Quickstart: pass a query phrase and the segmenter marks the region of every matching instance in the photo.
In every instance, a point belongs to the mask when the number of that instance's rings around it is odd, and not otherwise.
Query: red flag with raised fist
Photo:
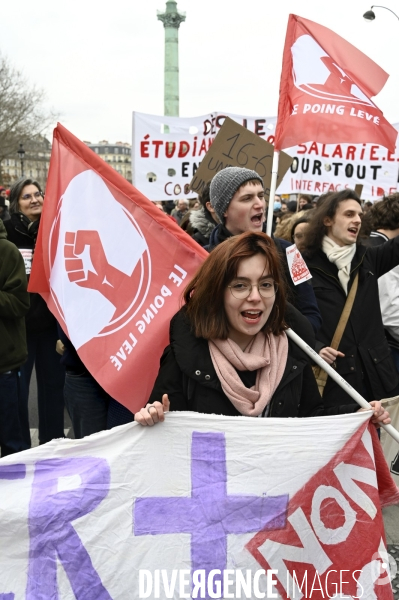
[[[329,29],[312,21],[291,14],[289,18],[283,57],[277,125],[274,145],[278,150],[309,141],[325,143],[375,143],[385,147],[391,152],[395,152],[395,145],[398,132],[384,117],[382,113],[370,99],[381,91],[389,75],[373,61],[347,41]]]
[[[102,387],[114,398],[134,412],[146,404],[158,371],[160,356],[168,341],[169,321],[180,306],[182,290],[208,254],[172,220],[84,144],[59,124],[55,130],[44,205],[28,290],[41,294],[76,349],[85,366]]]

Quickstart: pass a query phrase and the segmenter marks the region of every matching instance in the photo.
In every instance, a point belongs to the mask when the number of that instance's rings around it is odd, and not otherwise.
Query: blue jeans
[[[20,403],[21,399],[20,392],[20,374],[19,370],[14,370],[7,373],[0,374],[0,438],[1,456],[3,457],[29,448],[31,445],[26,443],[23,438],[20,422]]]
[[[100,386],[90,374],[77,374],[67,371],[65,381],[64,392],[65,404],[72,422],[74,434],[76,439],[80,439],[84,437],[103,430],[107,429],[107,414],[110,397]]]
[[[55,350],[58,336],[56,327],[39,332],[27,332],[28,359],[21,368],[24,402],[28,407],[29,388],[32,371],[35,365],[37,383],[39,426],[39,443],[43,444],[56,438],[64,437],[64,401],[63,390],[65,378],[65,369],[60,363],[60,357]],[[24,439],[30,442],[29,422],[21,422]]]

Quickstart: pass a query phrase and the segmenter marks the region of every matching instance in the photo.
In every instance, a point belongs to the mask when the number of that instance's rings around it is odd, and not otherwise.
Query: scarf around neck
[[[348,284],[350,276],[350,271],[351,263],[356,252],[356,243],[346,245],[342,247],[337,244],[328,236],[324,236],[322,243],[322,249],[329,261],[335,264],[338,269],[338,277],[342,287],[347,295],[348,291]]]
[[[267,336],[260,331],[253,339],[244,351],[232,339],[222,340],[209,340],[209,346],[211,358],[217,375],[222,386],[223,391],[235,407],[242,415],[256,417],[260,416],[271,399],[282,378],[285,369],[288,353],[288,340],[285,332],[278,336],[271,334]],[[245,387],[236,371],[257,371],[255,385],[250,388]]]

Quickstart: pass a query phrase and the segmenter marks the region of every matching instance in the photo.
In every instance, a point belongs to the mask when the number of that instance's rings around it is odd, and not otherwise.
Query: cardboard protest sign
[[[241,126],[230,118],[226,118],[212,145],[204,157],[190,184],[190,188],[197,193],[201,193],[206,183],[210,181],[216,173],[226,167],[233,166],[248,168],[257,172],[263,178],[266,196],[269,195],[274,150],[273,145]],[[277,187],[292,163],[292,159],[288,154],[281,152],[278,172]]]
[[[300,419],[233,417],[168,412],[164,422],[146,429],[135,423],[92,435],[81,440],[58,440],[0,460],[0,599],[5,600],[135,600],[141,598],[288,598],[320,600],[331,597],[393,600],[387,567],[385,539],[381,507],[398,502],[398,491],[390,477],[374,427],[366,428],[372,412]]]

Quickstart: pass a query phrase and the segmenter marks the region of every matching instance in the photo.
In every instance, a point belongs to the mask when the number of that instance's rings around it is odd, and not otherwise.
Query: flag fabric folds
[[[399,494],[386,465],[374,426],[367,426],[371,411],[347,415],[301,419],[229,417],[191,413],[168,413],[164,422],[147,429],[135,423],[95,434],[81,440],[59,440],[0,460],[0,598],[58,598],[62,600],[116,600],[122,598],[249,598],[280,597],[321,599],[329,597],[393,599],[389,576],[381,506],[398,502]]]
[[[371,98],[380,92],[389,75],[373,61],[347,41],[329,29],[310,20],[291,14],[289,18],[284,49],[275,144],[277,150],[290,147],[304,142],[314,141],[327,144],[332,143],[378,143],[394,153],[397,135],[397,131],[388,122]]]
[[[91,374],[110,395],[134,412],[146,404],[156,376],[162,351],[168,343],[169,321],[181,305],[181,294],[186,284],[207,255],[203,249],[178,227],[176,223],[145,197],[104,161],[59,123],[55,130],[45,199],[28,291],[40,293],[77,350],[79,356]]]

